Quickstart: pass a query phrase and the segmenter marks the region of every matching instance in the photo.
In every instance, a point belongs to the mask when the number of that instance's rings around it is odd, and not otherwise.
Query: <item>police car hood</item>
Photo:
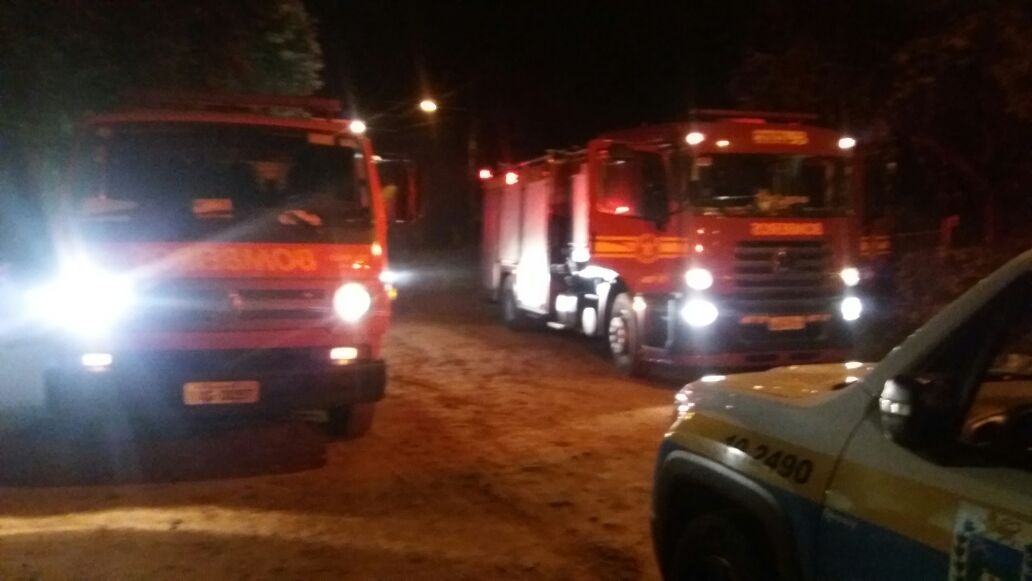
[[[706,376],[696,383],[693,387],[710,387],[747,393],[753,396],[780,399],[801,399],[810,398],[839,389],[864,377],[875,365],[870,363],[849,362],[831,364],[797,365],[775,368],[767,371],[737,374],[726,376]]]

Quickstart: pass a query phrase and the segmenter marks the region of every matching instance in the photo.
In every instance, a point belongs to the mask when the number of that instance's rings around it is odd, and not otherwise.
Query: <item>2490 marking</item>
[[[751,444],[749,438],[732,435],[725,439],[726,444],[745,453],[754,459],[760,461],[780,477],[798,484],[805,484],[811,478],[813,471],[813,462],[805,458],[801,458],[794,454],[777,449],[763,443]]]

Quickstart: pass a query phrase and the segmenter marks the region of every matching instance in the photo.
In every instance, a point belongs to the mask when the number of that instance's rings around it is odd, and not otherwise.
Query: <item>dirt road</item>
[[[419,272],[403,290],[389,344],[390,386],[371,433],[357,441],[329,442],[316,429],[300,421],[222,426],[159,427],[142,434],[111,427],[107,433],[73,438],[55,436],[44,426],[0,435],[0,579],[203,578],[380,579],[657,579],[648,536],[648,507],[654,451],[670,417],[671,385],[619,378],[588,341],[546,333],[523,335],[504,330],[495,320],[492,306],[479,299],[470,272],[447,267]]]

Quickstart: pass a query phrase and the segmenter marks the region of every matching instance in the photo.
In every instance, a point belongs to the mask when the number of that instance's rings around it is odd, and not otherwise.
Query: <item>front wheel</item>
[[[620,372],[629,375],[637,376],[643,373],[644,365],[641,359],[641,335],[637,318],[637,314],[633,311],[631,298],[628,294],[624,293],[617,296],[614,301],[608,325],[607,335],[610,353],[617,368]]]
[[[671,558],[671,575],[668,581],[756,581],[773,578],[766,547],[762,546],[749,534],[749,530],[734,511],[722,511],[703,515],[689,522],[678,537]]]
[[[375,412],[375,403],[359,403],[333,407],[326,410],[327,417],[325,425],[325,432],[333,438],[348,439],[356,438],[365,434],[371,429]]]

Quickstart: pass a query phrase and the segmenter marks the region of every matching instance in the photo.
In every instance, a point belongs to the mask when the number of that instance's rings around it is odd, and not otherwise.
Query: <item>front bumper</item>
[[[99,371],[86,369],[76,361],[62,361],[47,370],[45,382],[47,407],[56,412],[83,415],[127,414],[144,416],[183,415],[201,416],[250,414],[275,415],[297,410],[326,408],[357,403],[375,402],[383,397],[386,384],[386,367],[382,360],[361,360],[338,366],[319,356],[325,353],[309,349],[269,349],[261,350],[170,351],[114,353],[112,366]],[[185,383],[206,381],[253,381],[258,383],[258,402],[245,404],[185,405],[183,396]]]
[[[719,308],[719,316],[713,324],[703,327],[691,327],[682,318],[680,312],[686,298],[665,295],[646,297],[648,305],[644,315],[645,343],[642,356],[649,361],[696,367],[771,367],[781,365],[840,361],[848,357],[854,342],[855,324],[842,320],[838,308],[839,298],[813,303],[802,308],[774,309],[744,309],[733,301],[720,296],[706,297]],[[802,328],[782,331],[770,330],[766,317],[799,316],[808,318]]]

